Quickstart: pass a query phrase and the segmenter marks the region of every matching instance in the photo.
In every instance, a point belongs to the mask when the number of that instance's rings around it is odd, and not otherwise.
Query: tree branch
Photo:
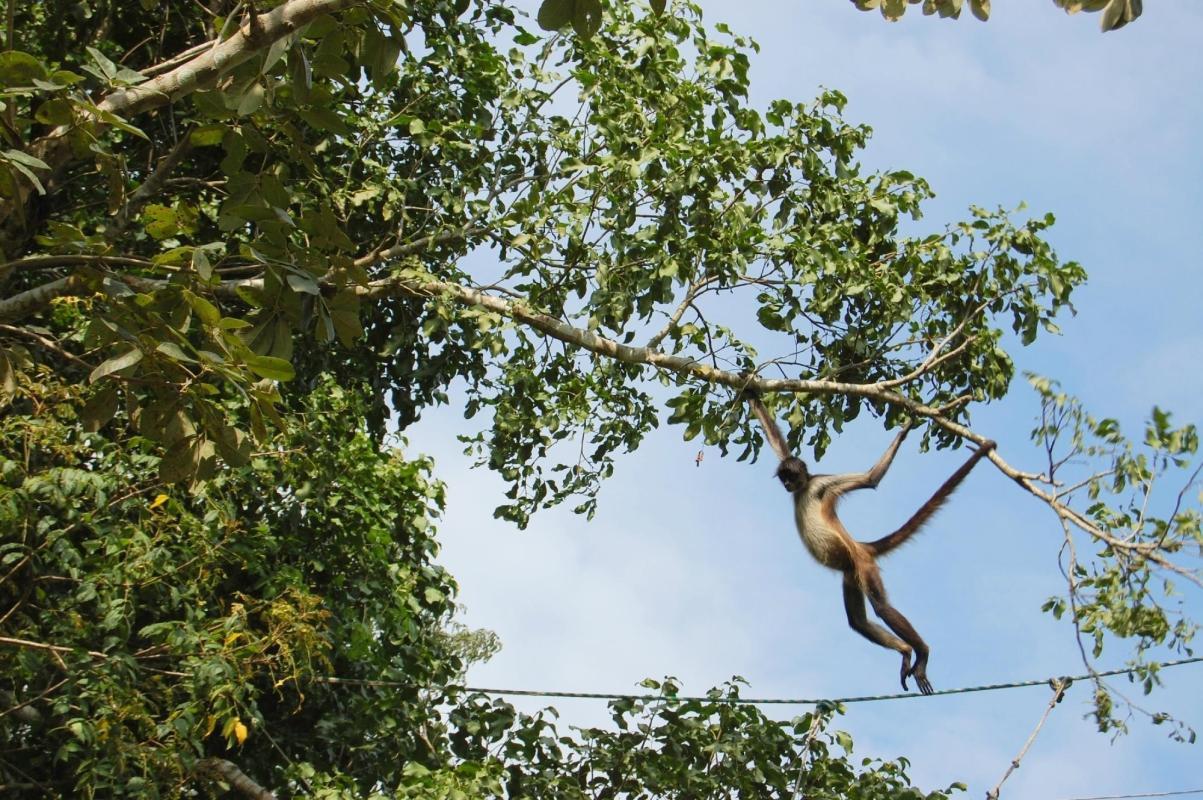
[[[911,399],[878,383],[857,384],[823,380],[791,379],[770,379],[722,370],[690,358],[666,354],[653,348],[624,345],[531,309],[524,303],[492,296],[471,288],[433,279],[426,280],[393,277],[374,282],[356,290],[366,299],[402,294],[418,297],[447,297],[459,304],[484,308],[529,326],[556,339],[628,364],[641,364],[693,377],[737,390],[752,389],[765,393],[776,392],[805,394],[857,396],[903,408],[910,414],[931,420],[933,424],[961,438],[982,446],[988,438],[945,416],[941,410]],[[1155,544],[1126,542],[1101,529],[1077,511],[1065,505],[1033,482],[1042,477],[1017,470],[1003,459],[994,447],[987,456],[999,471],[1048,505],[1061,517],[1091,536],[1115,549],[1134,553],[1203,587],[1203,580],[1157,553]]]
[[[38,286],[15,295],[0,302],[0,320],[14,320],[40,308],[57,297],[75,294],[84,288],[82,279],[75,275],[71,275]]]
[[[227,40],[216,44],[206,52],[176,68],[149,81],[119,90],[107,96],[98,104],[100,109],[126,117],[175,100],[195,90],[200,84],[222,75],[253,57],[256,53],[322,15],[336,12],[353,4],[356,0],[289,0],[268,13],[257,16],[259,23],[257,31],[242,27]]]
[[[101,117],[104,112],[126,117],[169,103],[196,90],[200,86],[217,78],[250,59],[260,51],[320,16],[338,11],[353,4],[356,0],[288,0],[270,12],[259,16],[257,30],[241,28],[229,38],[212,46],[179,66],[140,84],[119,89],[104,97],[97,105],[93,121],[101,125],[105,124]],[[48,165],[53,175],[74,159],[67,135],[72,126],[60,125],[31,145],[27,151]],[[25,179],[21,179],[15,198],[0,205],[0,218],[15,218],[14,204],[25,205],[34,189]],[[11,234],[6,230],[5,244],[10,245]],[[14,252],[11,246],[5,246],[5,251]]]
[[[8,637],[0,637],[0,645],[6,645],[61,654],[67,654],[77,652],[77,648],[66,647],[28,640]],[[103,652],[84,650],[86,654],[96,659],[106,660],[111,657]]]
[[[33,331],[16,326],[12,326],[5,324],[0,324],[0,331],[24,337],[33,341],[46,350],[60,357],[73,363],[87,371],[91,372],[92,366],[74,354],[64,349],[56,342]]]
[[[257,783],[240,770],[238,766],[228,760],[217,758],[207,758],[199,761],[195,770],[199,773],[226,782],[232,788],[253,800],[276,800],[275,794]]]
[[[364,300],[401,296],[424,298],[443,297],[461,305],[487,309],[563,342],[626,363],[653,367],[742,391],[749,388],[764,393],[781,393],[855,396],[902,408],[910,415],[925,418],[949,433],[981,446],[991,439],[947,417],[942,408],[929,406],[888,388],[889,382],[858,384],[827,380],[774,379],[723,370],[691,358],[668,354],[653,348],[622,344],[530,308],[521,300],[501,298],[471,287],[411,274],[386,277],[351,289]],[[1052,508],[1058,516],[1109,547],[1148,560],[1203,587],[1203,579],[1158,554],[1156,542],[1127,542],[1105,531],[1037,485],[1036,481],[1048,482],[1048,477],[1018,470],[1000,456],[997,448],[992,448],[987,457],[999,471]],[[73,276],[32,289],[0,303],[0,320],[25,312],[56,296],[70,294],[83,284],[72,285]],[[474,228],[437,234],[358,259],[356,265],[368,266],[413,253],[435,242],[465,238],[480,229]],[[237,288],[262,288],[261,277],[223,283],[214,290],[222,296],[235,297]],[[164,282],[124,275],[121,279],[140,291],[152,291]],[[335,288],[328,278],[322,282]]]
[[[692,306],[699,296],[709,284],[717,280],[719,276],[709,276],[693,283],[689,288],[684,298],[671,315],[661,330],[651,337],[645,346],[649,348],[656,348],[669,334],[676,326],[688,308]]]
[[[110,241],[117,239],[127,228],[133,215],[151,198],[159,193],[168,177],[191,148],[191,129],[189,128],[172,148],[158,163],[154,170],[130,196],[115,217],[113,225],[106,233],[106,238]]]
[[[31,271],[71,266],[93,265],[100,266],[126,266],[140,268],[156,268],[154,262],[146,259],[123,256],[78,254],[54,254],[56,255],[36,256],[19,259],[0,264],[0,281],[16,271]]]
[[[1020,765],[1023,758],[1034,742],[1055,706],[1061,702],[1067,689],[1072,682],[1070,678],[1052,679],[1049,684],[1053,691],[1053,695],[1039,721],[1017,755],[994,788],[986,793],[987,800],[998,800],[1002,785]]]

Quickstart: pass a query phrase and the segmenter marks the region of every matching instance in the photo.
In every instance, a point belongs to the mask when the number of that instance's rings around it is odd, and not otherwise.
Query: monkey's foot
[[[911,656],[909,652],[902,652],[902,661],[900,674],[901,684],[904,691],[910,691],[906,681],[912,671],[911,666]]]
[[[910,673],[915,677],[916,683],[921,693],[925,695],[929,695],[935,692],[924,671],[917,667]]]
[[[900,678],[903,690],[909,691],[907,678],[913,676],[920,692],[925,695],[932,694],[934,690],[926,675],[926,654],[922,654],[916,661],[912,668],[911,663],[910,653],[903,653]]]

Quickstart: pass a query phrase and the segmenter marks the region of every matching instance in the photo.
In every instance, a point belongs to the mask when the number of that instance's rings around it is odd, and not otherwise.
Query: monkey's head
[[[806,487],[810,479],[810,474],[805,463],[794,455],[782,460],[775,474],[786,489],[792,493],[798,492]]]

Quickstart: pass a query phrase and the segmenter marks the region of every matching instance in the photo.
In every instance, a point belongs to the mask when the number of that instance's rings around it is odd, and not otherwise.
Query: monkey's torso
[[[812,556],[823,566],[843,571],[851,567],[857,545],[840,522],[835,512],[840,493],[831,484],[830,478],[835,476],[816,475],[808,482],[807,486],[793,494],[796,526],[803,543]]]

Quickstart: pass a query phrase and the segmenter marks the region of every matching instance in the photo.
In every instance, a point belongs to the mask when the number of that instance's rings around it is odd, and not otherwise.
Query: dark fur
[[[792,493],[804,488],[809,483],[810,475],[805,462],[795,456],[789,456],[781,461],[775,474],[786,489]]]

